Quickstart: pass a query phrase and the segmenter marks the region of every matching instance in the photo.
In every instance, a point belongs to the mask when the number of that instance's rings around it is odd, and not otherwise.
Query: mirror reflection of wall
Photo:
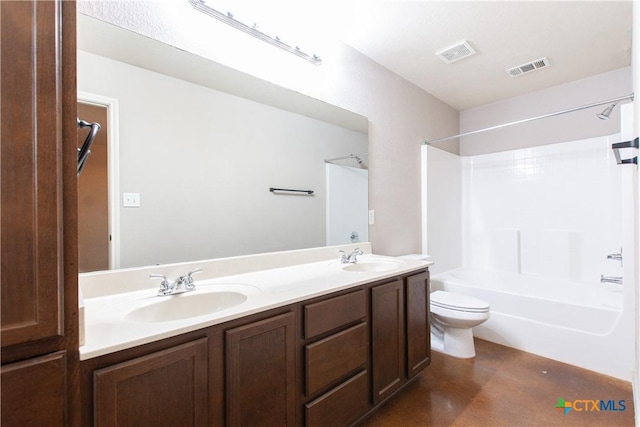
[[[352,153],[368,152],[367,134],[249,100],[153,71],[80,50],[78,54],[78,91],[116,99],[119,106],[117,145],[119,152],[119,236],[113,236],[119,243],[119,265],[113,266],[121,268],[322,246],[326,245],[326,179],[324,159]],[[274,195],[268,187],[308,189],[315,191],[313,196]],[[123,207],[122,193],[139,194],[140,207]]]

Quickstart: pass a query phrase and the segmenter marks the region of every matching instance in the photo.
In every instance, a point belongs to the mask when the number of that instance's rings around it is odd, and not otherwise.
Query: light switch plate
[[[369,210],[368,213],[368,221],[369,225],[374,225],[375,223],[375,217],[374,210]]]
[[[123,206],[126,207],[140,207],[140,194],[138,193],[123,193]]]

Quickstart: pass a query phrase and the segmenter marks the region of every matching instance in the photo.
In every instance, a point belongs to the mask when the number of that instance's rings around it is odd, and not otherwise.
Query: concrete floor
[[[476,340],[476,359],[456,359],[436,352],[432,352],[432,363],[417,380],[389,401],[374,414],[362,422],[358,427],[464,426],[634,426],[634,409],[631,383],[507,347],[481,340]],[[560,398],[576,407],[566,413],[556,407]],[[608,410],[596,411],[600,400],[607,402]],[[624,411],[619,401],[626,405]],[[607,401],[615,401],[614,407]]]

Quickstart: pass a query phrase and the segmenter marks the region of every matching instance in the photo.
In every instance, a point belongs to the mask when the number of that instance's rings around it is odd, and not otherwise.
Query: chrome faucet
[[[341,254],[340,261],[343,264],[352,263],[356,263],[357,261],[357,256],[362,255],[363,255],[363,251],[358,248],[356,248],[351,254],[347,255],[344,250],[337,251]]]
[[[623,285],[622,277],[618,276],[605,276],[601,274],[600,283],[613,283]],[[620,261],[622,267],[623,257],[623,252],[621,248],[619,253],[615,253],[607,255],[607,259],[610,260]]]
[[[616,253],[607,255],[607,259],[609,260],[613,260],[620,261],[622,264],[623,258],[622,251],[621,249],[620,253]]]
[[[178,277],[176,280],[172,281],[162,274],[150,274],[149,279],[162,279],[158,292],[158,296],[165,296],[195,290],[195,284],[192,276],[197,273],[202,272],[203,268],[198,268],[191,271],[186,275]],[[182,291],[179,290],[182,285]]]
[[[611,283],[623,285],[622,279],[622,277],[616,276],[607,276],[601,275],[600,283]]]

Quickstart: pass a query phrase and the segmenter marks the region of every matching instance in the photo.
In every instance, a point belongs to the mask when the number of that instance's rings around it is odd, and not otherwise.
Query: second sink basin
[[[232,291],[194,291],[163,297],[158,297],[157,301],[133,310],[125,316],[125,320],[143,322],[164,322],[185,319],[204,315],[224,310],[239,305],[247,300],[247,296],[243,293]]]

